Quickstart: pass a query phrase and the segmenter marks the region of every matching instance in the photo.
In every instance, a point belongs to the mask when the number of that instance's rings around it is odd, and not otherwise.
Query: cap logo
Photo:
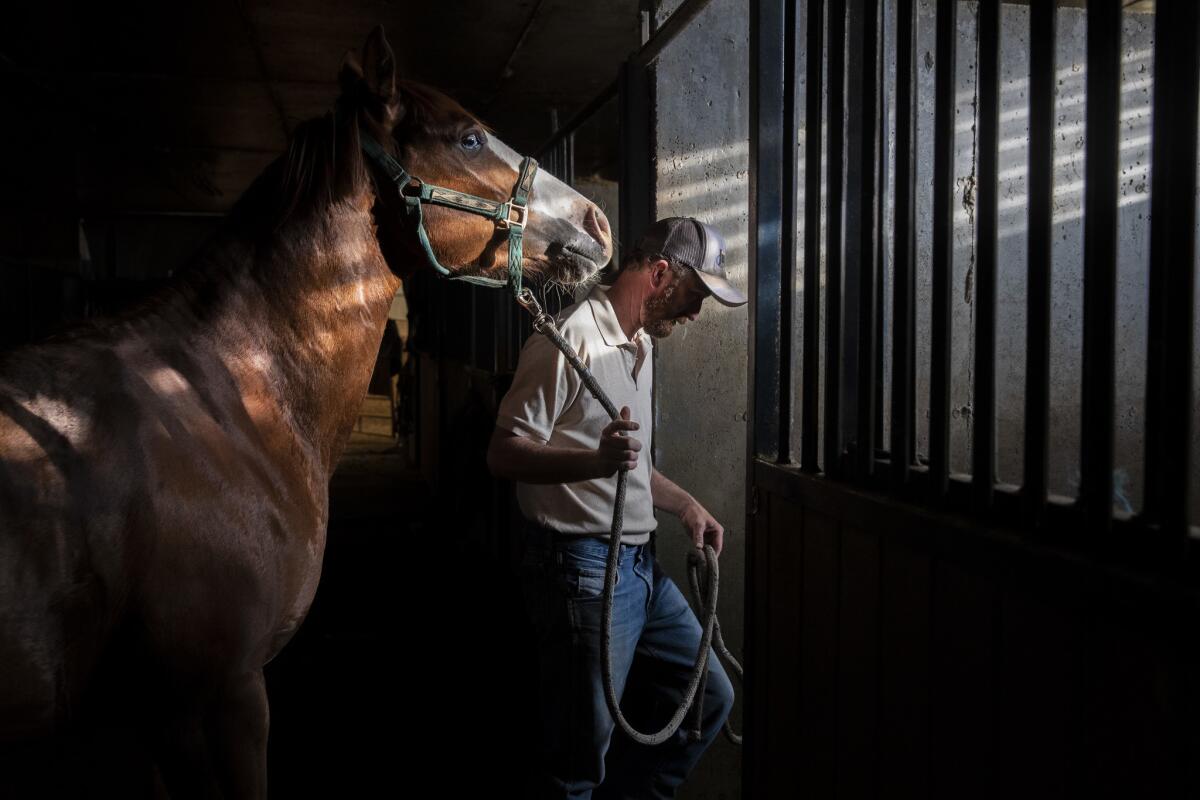
[[[719,250],[716,262],[716,266],[719,268],[724,268],[725,258],[726,254],[724,249]]]

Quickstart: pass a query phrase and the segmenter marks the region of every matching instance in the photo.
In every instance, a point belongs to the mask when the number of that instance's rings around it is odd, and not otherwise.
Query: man
[[[501,403],[487,459],[493,474],[516,481],[518,501],[527,521],[522,576],[524,597],[538,641],[539,705],[542,736],[534,796],[552,798],[610,798],[670,798],[720,730],[731,709],[734,691],[714,652],[710,653],[700,741],[689,741],[690,714],[674,737],[654,748],[637,744],[614,728],[601,679],[601,611],[617,470],[628,471],[621,550],[613,608],[611,656],[615,689],[621,697],[631,672],[645,677],[654,708],[622,709],[646,734],[661,730],[680,701],[700,646],[701,626],[677,587],[655,561],[655,507],[678,516],[696,546],[722,549],[723,529],[700,502],[653,468],[638,433],[653,420],[651,341],[696,318],[709,295],[727,306],[743,305],[747,298],[730,284],[724,268],[724,242],[717,230],[692,218],[671,218],[655,222],[624,261],[612,287],[595,287],[585,300],[560,314],[558,327],[621,412],[621,419],[612,421],[556,347],[544,336],[532,334],[523,349],[511,389]]]

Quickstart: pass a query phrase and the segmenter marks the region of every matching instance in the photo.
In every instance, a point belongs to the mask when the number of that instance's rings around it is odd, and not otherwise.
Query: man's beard
[[[672,320],[658,320],[644,326],[645,332],[654,338],[659,339],[669,336],[675,327],[675,322]]]
[[[671,300],[680,281],[680,275],[674,275],[672,281],[659,296],[646,300],[643,309],[643,319],[650,320],[644,324],[643,330],[654,338],[664,338],[670,335],[675,326],[675,318],[666,316],[670,312]]]

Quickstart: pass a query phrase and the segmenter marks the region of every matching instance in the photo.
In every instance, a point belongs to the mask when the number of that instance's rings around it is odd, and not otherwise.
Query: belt
[[[525,519],[525,529],[527,537],[536,537],[546,539],[553,542],[558,542],[578,540],[584,538],[594,538],[607,543],[609,539],[609,534],[593,534],[565,533],[543,526]],[[649,534],[649,538],[646,544],[653,544],[656,539],[656,530],[651,530]],[[622,534],[635,536],[645,532],[630,532]],[[629,544],[622,542],[626,546],[638,546]]]

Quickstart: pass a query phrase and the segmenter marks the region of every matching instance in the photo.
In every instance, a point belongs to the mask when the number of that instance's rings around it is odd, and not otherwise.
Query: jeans
[[[677,732],[667,741],[654,747],[638,744],[616,729],[605,700],[600,660],[603,592],[608,543],[593,537],[563,540],[530,525],[521,570],[523,596],[537,641],[538,703],[542,733],[529,798],[671,798],[719,732],[733,705],[733,686],[710,648],[700,741],[692,741],[688,733],[695,715],[690,710]],[[612,673],[617,696],[623,698],[628,680],[632,695],[646,698],[647,704],[620,703],[624,717],[645,734],[659,731],[670,718],[685,692],[702,635],[700,623],[674,582],[658,568],[652,541],[644,545],[622,545],[612,616]]]

